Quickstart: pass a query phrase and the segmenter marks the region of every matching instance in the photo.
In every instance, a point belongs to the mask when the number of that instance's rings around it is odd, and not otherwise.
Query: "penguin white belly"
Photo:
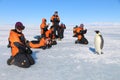
[[[95,49],[96,53],[101,54],[101,39],[99,35],[96,35],[95,38]]]

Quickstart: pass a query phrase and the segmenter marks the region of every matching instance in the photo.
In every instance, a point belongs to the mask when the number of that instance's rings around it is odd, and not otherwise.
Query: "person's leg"
[[[8,66],[9,65],[12,65],[14,61],[14,57],[10,56],[10,57],[7,61]]]
[[[83,39],[83,43],[86,44],[88,44],[88,40],[84,37]]]
[[[14,63],[13,64],[19,67],[25,68],[29,68],[31,64],[30,63],[28,59],[25,55],[25,54],[18,53],[14,58]]]
[[[29,61],[31,65],[35,64],[35,62],[33,58],[30,54],[25,54]]]
[[[82,37],[80,41],[79,39],[79,43],[84,44],[88,44],[88,40],[84,37]]]
[[[61,33],[60,28],[57,28],[58,39],[62,38],[61,37]]]
[[[55,38],[57,36],[56,33],[56,25],[53,25],[54,29],[53,34],[54,32]]]
[[[64,38],[64,28],[61,32],[61,38]]]

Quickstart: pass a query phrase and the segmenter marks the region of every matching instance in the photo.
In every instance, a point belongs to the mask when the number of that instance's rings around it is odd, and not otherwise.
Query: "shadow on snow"
[[[93,54],[97,54],[95,52],[95,48],[89,47],[89,49]]]

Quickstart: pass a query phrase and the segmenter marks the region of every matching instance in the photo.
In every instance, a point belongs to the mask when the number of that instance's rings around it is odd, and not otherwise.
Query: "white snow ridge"
[[[86,35],[85,33],[85,37],[88,39],[89,43],[88,45],[74,44],[74,43],[76,39],[72,37],[72,30],[74,26],[70,27],[68,26],[66,30],[65,31],[65,37],[62,41],[58,41],[58,44],[54,46],[50,49],[43,50],[41,49],[32,49],[33,51],[33,55],[32,55],[34,58],[36,63],[32,66],[29,68],[20,68],[14,65],[8,66],[6,62],[9,57],[11,53],[11,49],[7,48],[8,41],[9,31],[11,27],[2,27],[0,30],[0,76],[0,80],[120,80],[120,27],[111,25],[112,26],[92,26],[89,25],[84,27],[87,28],[88,31]],[[94,30],[100,30],[105,42],[104,41],[103,53],[105,54],[99,55],[95,54],[94,51],[94,40],[95,34]],[[34,39],[33,36],[38,35],[40,34],[39,27],[26,27],[26,28],[23,32],[28,40],[32,40]]]

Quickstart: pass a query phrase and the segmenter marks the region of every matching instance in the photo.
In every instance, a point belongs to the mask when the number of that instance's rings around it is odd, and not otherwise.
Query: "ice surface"
[[[68,26],[66,30],[65,31],[65,37],[62,41],[58,41],[58,44],[54,46],[50,49],[45,50],[37,49],[32,49],[33,51],[33,56],[36,62],[35,65],[34,65],[27,69],[17,67],[13,65],[9,66],[6,63],[6,61],[9,57],[11,53],[11,51],[10,49],[6,47],[8,43],[9,29],[10,31],[11,27],[0,27],[0,53],[1,51],[0,58],[0,80],[119,80],[120,78],[120,32],[120,28],[119,26],[115,26],[111,25],[113,26],[85,26],[88,30],[87,34],[84,36],[88,39],[89,43],[88,45],[74,44],[74,41],[77,39],[72,37],[72,30],[74,26],[70,27]],[[102,55],[98,55],[94,53],[94,38],[95,34],[94,30],[100,30],[100,32],[101,32],[105,42],[104,45],[103,50],[104,54]],[[27,27],[23,32],[28,40],[32,40],[34,39],[33,36],[38,35],[40,34],[39,27]]]

